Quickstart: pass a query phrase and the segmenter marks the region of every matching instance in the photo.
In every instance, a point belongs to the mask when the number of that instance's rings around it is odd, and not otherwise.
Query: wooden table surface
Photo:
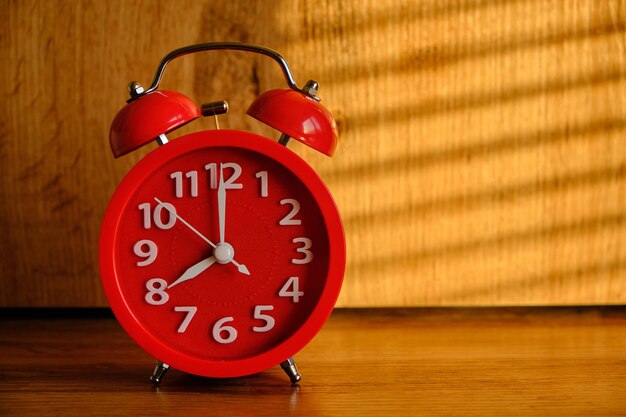
[[[246,378],[215,380],[170,371],[158,389],[147,382],[155,361],[134,344],[109,314],[78,311],[41,317],[16,318],[17,311],[4,312],[0,322],[0,412],[1,416],[90,415],[232,415],[239,416],[296,414],[302,416],[428,415],[499,416],[511,415],[556,416],[599,416],[626,415],[626,308],[456,309],[338,310],[315,340],[295,357],[304,380],[297,386],[291,386],[280,367]]]

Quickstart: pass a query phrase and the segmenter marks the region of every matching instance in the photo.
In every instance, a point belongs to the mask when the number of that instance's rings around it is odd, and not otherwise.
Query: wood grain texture
[[[524,309],[503,310],[493,309],[415,309],[411,310],[337,310],[319,336],[295,358],[304,379],[299,386],[293,388],[279,367],[245,378],[218,380],[196,377],[174,370],[168,373],[159,389],[153,388],[147,380],[154,362],[128,338],[113,319],[34,320],[5,318],[0,321],[0,414],[8,416],[108,416],[125,415],[184,416],[206,414],[225,416],[287,415],[310,416],[503,416],[626,416],[626,316],[624,310]]]
[[[97,235],[106,204],[120,178],[150,149],[143,149],[119,160],[112,159],[107,140],[109,123],[126,98],[125,84],[134,79],[147,85],[159,61],[170,50],[192,43],[225,40],[262,44],[282,52],[300,84],[311,78],[320,81],[322,102],[337,116],[341,138],[336,157],[329,159],[295,143],[291,148],[311,163],[328,183],[344,218],[348,249],[348,268],[339,306],[620,304],[626,302],[626,160],[624,141],[626,126],[626,9],[621,1],[512,0],[418,1],[387,0],[343,1],[138,1],[4,1],[0,45],[6,61],[0,68],[0,200],[0,306],[106,306],[97,272]],[[220,121],[223,127],[251,130],[274,137],[278,135],[243,114],[257,93],[284,85],[276,65],[267,59],[232,51],[181,59],[168,67],[162,87],[183,91],[200,102],[227,98],[233,111]],[[210,123],[196,123],[180,133],[211,127]]]

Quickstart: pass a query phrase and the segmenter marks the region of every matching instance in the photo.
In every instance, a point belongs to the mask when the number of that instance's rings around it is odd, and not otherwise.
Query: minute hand
[[[217,193],[218,201],[219,232],[220,238],[220,243],[225,243],[225,233],[226,199],[226,192],[225,185],[223,177],[223,166],[224,165],[220,164],[220,177],[218,189]]]
[[[218,200],[218,217],[219,225],[220,243],[225,243],[225,228],[226,206],[226,187],[223,176],[223,164],[220,164],[220,177],[217,194]],[[237,263],[233,258],[230,262],[234,264],[238,269],[238,271],[246,275],[250,275],[250,273],[245,265]]]

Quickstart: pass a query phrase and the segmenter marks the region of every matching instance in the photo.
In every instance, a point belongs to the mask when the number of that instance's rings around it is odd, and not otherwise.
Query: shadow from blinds
[[[449,148],[428,151],[412,155],[405,155],[381,161],[375,161],[343,169],[339,168],[320,173],[329,184],[341,181],[347,176],[354,176],[366,181],[379,176],[394,175],[412,170],[419,170],[436,165],[457,161],[464,162],[471,159],[491,156],[495,154],[563,142],[570,142],[574,140],[582,140],[590,135],[599,136],[624,131],[626,127],[626,119],[618,118],[611,118],[607,119],[600,119],[574,125],[512,134],[488,139],[483,141]]]
[[[615,67],[580,75],[570,79],[563,77],[556,77],[551,80],[523,84],[496,90],[458,95],[450,98],[433,97],[414,104],[404,104],[395,108],[382,110],[377,109],[361,114],[344,116],[341,134],[364,129],[371,129],[380,125],[394,123],[414,119],[429,117],[440,114],[448,114],[457,111],[500,105],[513,101],[551,94],[569,92],[573,90],[613,83],[623,80],[626,74],[621,68]]]
[[[484,204],[495,204],[540,194],[546,194],[552,192],[569,190],[575,188],[611,182],[622,181],[626,178],[626,167],[623,163],[617,166],[588,170],[552,178],[540,178],[533,181],[470,193],[466,193],[443,198],[429,200],[403,207],[372,213],[363,213],[344,218],[344,225],[347,231],[359,227],[363,224],[373,224],[382,218],[386,219],[400,217],[415,216],[433,212],[471,209]]]
[[[422,20],[431,20],[441,17],[450,18],[455,15],[460,15],[486,8],[496,8],[503,5],[512,5],[518,3],[529,3],[528,0],[465,0],[461,3],[457,0],[424,2],[418,3],[410,0],[406,6],[395,2],[393,6],[374,10],[376,14],[364,14],[361,8],[356,14],[353,8],[348,7],[341,9],[338,13],[325,15],[325,20],[322,25],[317,19],[318,14],[313,10],[303,12],[304,19],[299,23],[283,29],[285,35],[289,37],[291,43],[305,42],[311,39],[332,38],[340,34],[344,36],[353,33],[359,34],[365,32],[371,31],[372,27],[383,28],[390,26],[397,26]],[[305,19],[310,15],[310,20]],[[340,1],[337,6],[341,5]]]
[[[618,33],[624,32],[626,28],[626,22],[610,22],[582,29],[578,28],[570,28],[563,30],[544,33],[533,32],[524,35],[516,34],[508,39],[480,43],[470,42],[463,44],[456,43],[427,46],[403,53],[399,56],[385,60],[364,62],[356,65],[352,64],[337,68],[321,68],[319,78],[327,80],[325,84],[352,82],[362,79],[373,78],[391,74],[415,73],[436,68],[446,69],[453,65],[490,56],[528,49],[548,47],[554,45],[560,45],[566,42],[588,40]]]
[[[325,86],[345,87],[370,84],[375,87],[377,78],[416,74],[400,97],[385,97],[381,91],[380,106],[371,106],[359,112],[340,112],[340,137],[349,134],[375,137],[377,129],[436,116],[443,124],[448,116],[473,116],[475,110],[486,113],[517,101],[528,100],[527,107],[550,100],[551,95],[583,94],[595,87],[612,87],[626,78],[621,62],[611,60],[591,66],[580,66],[585,72],[573,70],[565,66],[547,76],[538,66],[529,74],[535,79],[515,82],[506,79],[485,88],[466,91],[449,84],[442,92],[420,97],[419,84],[430,82],[425,71],[444,71],[451,66],[492,57],[497,60],[519,52],[545,53],[548,63],[551,51],[570,46],[583,53],[597,40],[619,40],[626,29],[626,22],[612,22],[605,12],[604,18],[582,21],[560,21],[552,28],[540,26],[533,32],[492,34],[483,40],[472,39],[472,34],[449,33],[440,44],[427,44],[425,39],[407,40],[384,51],[373,51],[372,56],[385,55],[382,59],[344,60],[334,66],[327,64],[317,68],[316,79],[323,79]],[[479,143],[460,142],[454,146],[412,154],[398,148],[388,160],[375,160],[374,150],[369,162],[359,162],[357,166],[330,169],[321,174],[330,185],[351,184],[398,174],[417,175],[426,167],[503,154],[514,154],[520,150],[552,144],[567,145],[574,141],[606,140],[607,149],[615,140],[614,134],[626,131],[626,119],[606,114],[595,120],[575,121],[573,125],[553,124],[547,128],[486,138],[478,134]],[[346,276],[359,280],[366,276],[392,278],[394,272],[413,270],[434,258],[446,263],[450,257],[470,257],[482,250],[506,248],[512,253],[526,243],[552,243],[563,237],[575,236],[584,238],[600,230],[608,231],[626,226],[626,213],[612,212],[594,217],[590,215],[569,220],[546,218],[538,226],[480,236],[450,236],[452,241],[405,251],[400,247],[388,248],[394,251],[391,261],[387,254],[367,259],[357,254],[350,259]],[[347,235],[357,227],[375,227],[398,218],[417,217],[424,214],[483,207],[533,196],[622,181],[626,178],[626,163],[620,159],[610,166],[598,166],[547,178],[536,178],[520,183],[491,186],[415,203],[405,207],[365,212],[366,208],[344,219]],[[344,13],[340,5],[322,25],[314,21],[312,9],[300,14],[302,25],[292,25],[286,31],[293,42],[303,46],[322,37],[342,39],[342,52],[354,53],[359,47],[360,35],[372,30],[440,16],[448,18],[471,10],[520,3],[526,11],[532,11],[532,4],[526,8],[526,1],[477,1],[461,4],[452,1],[438,2],[413,8],[399,4],[373,11],[350,9]],[[611,261],[607,255],[601,264],[550,272],[553,280],[566,278],[564,274],[574,271],[580,276],[623,268],[624,261]],[[514,280],[511,285],[523,285],[524,280],[542,279],[537,275]],[[364,146],[377,146],[372,141]]]
[[[571,268],[553,270],[542,273],[532,274],[519,278],[512,277],[506,280],[498,283],[498,292],[505,296],[509,293],[513,294],[520,291],[529,291],[529,288],[536,287],[541,287],[545,290],[548,287],[559,288],[558,283],[563,283],[597,276],[615,274],[626,270],[626,259],[611,259],[589,265],[578,266]],[[493,293],[493,286],[484,286],[475,288],[467,288],[457,291],[446,291],[444,297],[452,302],[469,302],[477,297],[483,296],[487,294]]]
[[[393,263],[387,256],[372,258],[365,261],[356,261],[348,266],[349,274],[360,274],[374,268],[379,273],[389,273],[402,267],[413,267],[417,264],[434,258],[464,256],[480,250],[499,248],[525,243],[552,240],[558,238],[590,232],[608,228],[623,227],[626,223],[626,213],[618,212],[595,217],[579,219],[571,222],[534,228],[506,234],[443,245],[422,250],[399,254],[393,258]]]

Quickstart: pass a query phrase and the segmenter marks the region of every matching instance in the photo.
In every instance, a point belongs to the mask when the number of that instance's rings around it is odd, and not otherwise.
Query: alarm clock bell
[[[192,100],[183,94],[177,92],[157,89],[166,66],[172,59],[194,52],[217,49],[230,49],[251,51],[272,57],[279,63],[290,88],[270,90],[257,97],[248,108],[247,114],[282,133],[278,143],[286,145],[289,138],[293,138],[329,156],[333,156],[337,143],[337,127],[334,119],[328,110],[319,103],[320,99],[316,96],[319,85],[316,81],[309,80],[302,89],[298,88],[284,59],[273,50],[251,45],[224,43],[194,45],[174,51],[166,56],[161,63],[150,88],[146,90],[134,81],[129,84],[130,97],[127,103],[118,113],[112,123],[110,131],[110,145],[113,153],[116,158],[134,150],[154,140],[161,144],[167,142],[166,134],[194,120],[204,114]]]

